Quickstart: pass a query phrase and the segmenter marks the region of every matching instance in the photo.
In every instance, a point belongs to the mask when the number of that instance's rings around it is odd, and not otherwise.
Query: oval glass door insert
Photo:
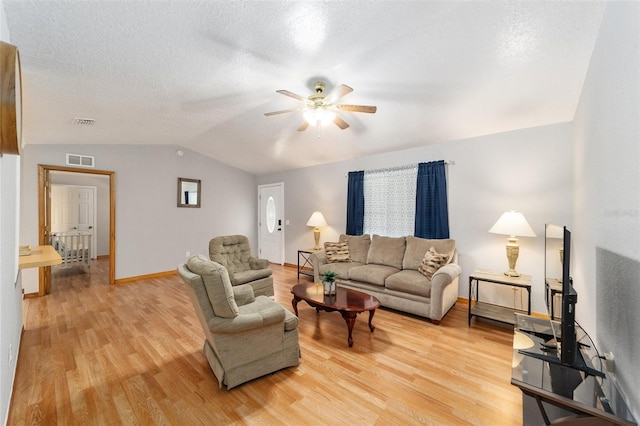
[[[276,219],[275,218],[276,214],[275,209],[275,202],[272,196],[270,196],[267,201],[266,205],[265,220],[267,227],[269,233],[273,233],[275,227],[275,223]]]

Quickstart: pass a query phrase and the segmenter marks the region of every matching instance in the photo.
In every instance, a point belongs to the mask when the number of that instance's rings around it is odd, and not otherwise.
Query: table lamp
[[[322,213],[316,210],[311,216],[306,225],[314,228],[315,250],[320,250],[321,248],[319,244],[320,238],[320,231],[319,227],[327,226],[327,223]]]
[[[509,268],[504,274],[512,277],[518,277],[521,275],[515,269],[516,262],[519,254],[519,247],[517,237],[535,237],[536,235],[526,220],[522,213],[514,211],[504,212],[488,232],[497,234],[508,235],[508,241],[506,245],[506,251],[508,260]]]

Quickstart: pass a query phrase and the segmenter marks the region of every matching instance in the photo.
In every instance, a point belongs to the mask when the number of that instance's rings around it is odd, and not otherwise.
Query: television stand
[[[514,336],[513,366],[511,384],[519,388],[523,395],[523,425],[557,424],[620,425],[637,425],[623,399],[612,384],[603,365],[598,366],[602,369],[598,370],[593,366],[589,366],[590,370],[598,371],[600,378],[580,369],[561,364],[556,353],[549,352],[545,357],[539,348],[551,338],[547,333],[551,328],[550,320],[526,315],[516,314],[516,332]],[[590,359],[588,354],[581,353],[593,349],[590,345],[580,345],[580,359]]]

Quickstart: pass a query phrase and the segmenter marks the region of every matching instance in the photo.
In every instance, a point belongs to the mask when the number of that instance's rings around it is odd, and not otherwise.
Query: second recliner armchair
[[[222,265],[227,269],[232,285],[249,284],[253,287],[255,295],[273,296],[274,292],[272,270],[268,268],[269,263],[267,259],[262,259],[252,256],[248,238],[242,235],[217,236],[209,241],[209,256],[211,260]]]

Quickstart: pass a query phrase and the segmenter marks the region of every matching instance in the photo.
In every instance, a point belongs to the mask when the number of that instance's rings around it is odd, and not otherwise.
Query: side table
[[[298,271],[297,277],[299,281],[299,279],[301,274],[314,278],[313,265],[311,262],[311,255],[316,252],[321,251],[321,249],[317,250],[313,248],[308,249],[298,249]]]
[[[471,320],[473,316],[490,319],[509,324],[515,324],[515,313],[522,313],[531,314],[531,276],[526,275],[522,275],[518,277],[510,277],[501,272],[485,270],[477,270],[469,276],[469,296],[468,319],[468,325],[471,326]],[[526,311],[504,306],[479,301],[479,294],[480,282],[498,285],[522,288],[526,290],[528,295]]]

